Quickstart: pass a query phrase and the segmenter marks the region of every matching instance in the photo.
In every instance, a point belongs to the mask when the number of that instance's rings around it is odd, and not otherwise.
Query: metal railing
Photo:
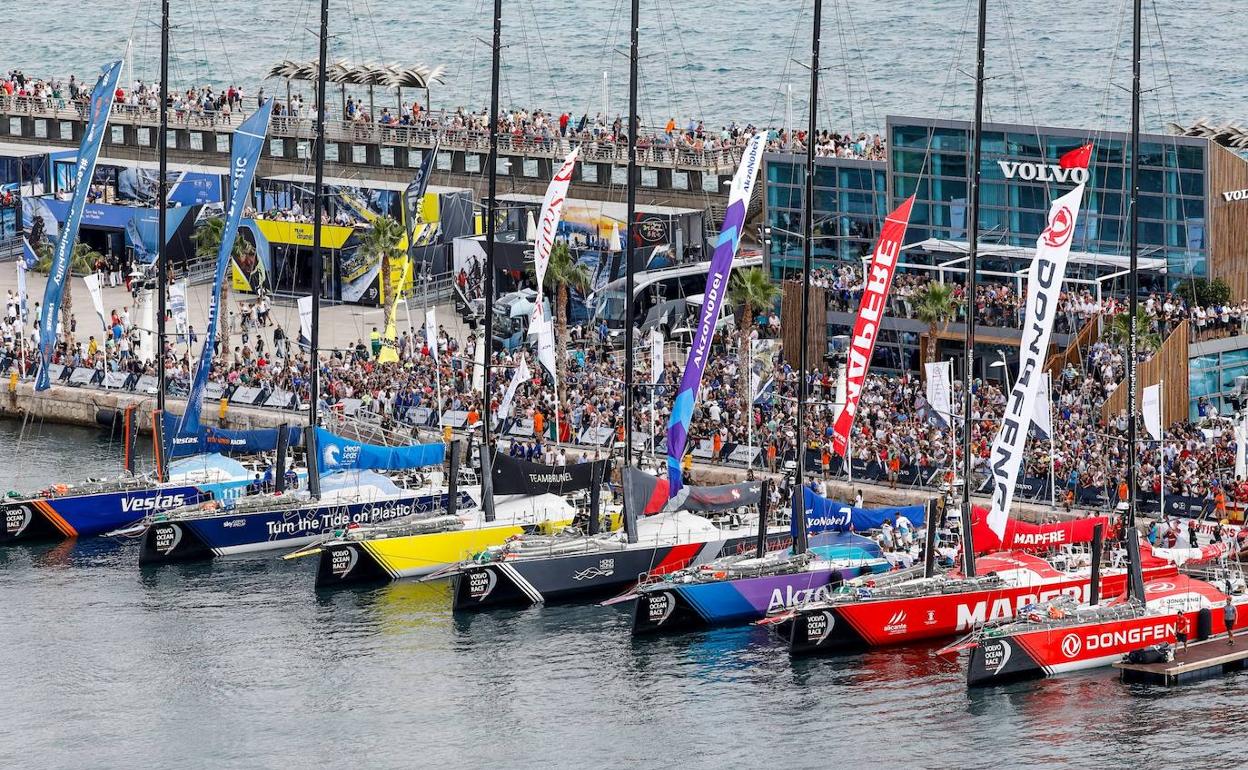
[[[432,125],[433,121],[417,126],[389,126],[371,122],[334,119],[325,124],[327,141],[411,148],[431,148],[438,137],[443,150],[472,152],[484,155],[489,152],[489,134],[485,130]],[[498,136],[499,154],[546,159],[562,157],[575,147],[580,148],[582,163],[627,164],[627,146],[625,142],[591,136],[561,136],[552,128],[549,133],[505,133]],[[638,163],[643,167],[731,173],[740,159],[742,148],[733,146],[698,149],[672,144],[664,132],[653,129],[640,136],[637,149]],[[35,117],[64,121],[85,121],[85,103],[62,99],[0,96],[0,114]],[[174,111],[173,128],[198,128],[230,132],[245,119],[247,112]],[[270,128],[270,137],[311,140],[315,137],[316,121],[309,117],[274,116]],[[109,124],[156,127],[158,120],[156,112],[147,106],[114,105]]]

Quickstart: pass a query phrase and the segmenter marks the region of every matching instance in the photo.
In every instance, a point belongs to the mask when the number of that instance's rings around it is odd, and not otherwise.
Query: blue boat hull
[[[219,511],[151,523],[143,532],[140,565],[203,560],[226,555],[300,547],[353,524],[375,524],[411,515],[446,510],[448,495],[442,493],[412,496],[379,502],[330,505],[310,505],[280,510],[251,510],[244,512]],[[461,509],[473,505],[471,499],[461,493],[459,504]]]

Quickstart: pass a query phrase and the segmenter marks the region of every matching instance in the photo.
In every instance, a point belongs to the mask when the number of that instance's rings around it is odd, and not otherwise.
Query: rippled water
[[[804,123],[807,70],[791,61],[808,59],[811,0],[693,4],[643,0],[641,29],[642,119],[650,125],[692,115],[715,125],[734,120],[781,124],[786,117],[781,88],[794,83],[796,120]],[[822,123],[844,129],[881,129],[886,113],[968,116],[972,92],[973,63],[974,2],[948,0],[860,3],[824,0]],[[987,97],[991,118],[1095,128],[1124,126],[1130,97],[1110,82],[1129,87],[1129,2],[990,0]],[[627,3],[620,0],[509,0],[504,5],[504,104],[595,112],[603,107],[603,71],[607,71],[612,115],[627,107]],[[1202,117],[1245,118],[1248,56],[1242,44],[1243,5],[1232,0],[1196,0],[1184,3],[1146,3],[1144,82],[1144,113],[1150,126]],[[481,0],[429,0],[417,4],[376,0],[331,0],[332,56],[361,61],[445,64],[447,84],[434,89],[433,106],[484,106],[488,100],[490,4]],[[317,0],[182,0],[174,3],[173,82],[245,83],[252,95],[271,65],[285,58],[312,60],[316,55]],[[5,15],[5,37],[23,44],[9,48],[0,67],[22,66],[29,72],[90,73],[103,62],[122,55],[127,39],[134,39],[134,76],[154,80],[159,49],[158,0],[119,0],[86,5],[79,0],[23,2],[19,13]],[[279,81],[269,81],[270,94],[282,88]],[[379,106],[394,99],[378,95]]]
[[[842,760],[885,767],[1225,767],[1235,764],[1243,746],[1236,720],[1247,678],[1241,675],[1168,691],[1123,686],[1105,671],[968,694],[959,664],[932,655],[932,647],[887,650],[840,659],[793,660],[761,630],[745,627],[670,638],[631,639],[625,614],[591,605],[536,608],[452,618],[446,586],[405,583],[369,590],[315,593],[311,563],[255,558],[138,570],[136,544],[93,541],[0,549],[0,643],[5,653],[4,697],[0,699],[0,766],[99,768],[152,766],[209,767],[828,767]],[[39,440],[18,439],[18,424],[0,421],[0,466],[9,470],[4,485],[25,487],[47,481],[50,468],[63,480],[114,466],[113,449],[94,431],[51,427]]]

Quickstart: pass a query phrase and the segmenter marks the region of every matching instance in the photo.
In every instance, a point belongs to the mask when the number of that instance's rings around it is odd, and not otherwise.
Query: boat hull
[[[57,497],[46,497],[11,501],[0,505],[4,526],[0,534],[0,544],[40,540],[55,540],[98,535],[132,525],[148,515],[238,494],[250,482],[239,481],[212,484],[163,486]]]
[[[562,529],[571,523],[571,519],[541,524],[502,524],[494,526],[471,527],[452,531],[367,540],[346,540],[329,543],[321,550],[315,584],[319,588],[390,581],[425,576],[458,563],[490,547],[500,545],[512,536]]]
[[[752,622],[764,618],[770,612],[793,607],[808,601],[817,601],[829,598],[832,591],[845,580],[860,576],[862,567],[841,568],[825,568],[792,573],[702,583],[662,584],[642,589],[634,605],[632,633],[638,635],[672,633],[718,626]]]
[[[527,558],[468,566],[453,576],[453,606],[456,611],[473,611],[499,607],[582,600],[615,594],[635,584],[642,577],[668,574],[692,566],[702,565],[720,557],[753,549],[755,540],[753,535],[699,542],[540,558]],[[790,539],[787,534],[768,537],[767,549],[787,547]]]
[[[847,654],[873,647],[903,644],[950,637],[992,620],[1013,618],[1021,607],[1065,595],[1086,603],[1089,593],[1089,578],[1082,576],[1060,578],[1037,585],[999,587],[989,590],[915,596],[897,599],[853,601],[796,610],[790,622],[775,625],[776,632],[784,634],[792,655]],[[1116,595],[1125,589],[1126,575],[1119,573],[1102,576],[1102,590],[1105,595]]]
[[[429,494],[374,502],[304,506],[282,510],[217,511],[198,516],[184,516],[151,523],[143,533],[139,561],[141,565],[203,560],[221,556],[301,547],[312,543],[337,529],[343,529],[353,524],[376,524],[415,514],[429,513],[445,509],[447,494]],[[460,504],[472,502],[465,497]]]

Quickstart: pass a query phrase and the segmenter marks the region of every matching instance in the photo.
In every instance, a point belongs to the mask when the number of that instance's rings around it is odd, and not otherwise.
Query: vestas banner
[[[808,535],[829,531],[851,531],[862,532],[881,527],[885,521],[892,524],[897,516],[907,519],[916,527],[923,527],[926,519],[926,505],[876,508],[858,508],[832,501],[817,494],[808,488],[803,488],[804,504]],[[796,525],[791,528],[796,538]]]
[[[871,264],[865,277],[866,281],[847,356],[846,391],[845,404],[834,425],[833,448],[842,457],[846,456],[849,437],[856,414],[856,410],[886,307],[888,295],[914,200],[913,194],[904,201],[888,216],[882,229],[873,254]]]
[[[351,470],[404,470],[442,464],[445,459],[445,445],[440,442],[432,444],[392,447],[365,444],[340,437],[322,428],[316,428],[316,441],[320,456],[319,468],[322,475],[338,471]]]
[[[39,321],[40,366],[36,380],[36,390],[43,391],[50,387],[48,367],[56,339],[57,319],[66,281],[69,276],[71,257],[86,204],[100,148],[106,133],[107,124],[123,62],[118,60],[104,67],[91,96],[87,126],[78,153],[74,174],[74,190],[65,224],[61,231],[52,260]]]
[[[1106,539],[1110,536],[1111,519],[1107,516],[1096,517],[1045,525],[1034,524],[1014,519],[1007,520],[1004,534],[999,534],[989,527],[989,511],[981,507],[974,507],[972,522],[972,536],[976,553],[985,553],[1004,550],[1044,550],[1071,544],[1091,542],[1094,528],[1097,524],[1103,525]]]
[[[167,449],[171,459],[207,453],[238,454],[250,454],[276,450],[280,428],[245,430],[228,430],[206,426],[201,429],[198,435],[187,435],[184,431],[178,434],[176,416],[166,414],[164,425]],[[289,445],[300,443],[302,433],[299,427],[288,427]]]
[[[1081,183],[1073,190],[1057,199],[1051,206],[1047,226],[1038,239],[1035,258],[1028,269],[1026,313],[1019,351],[1019,373],[1009,397],[1001,427],[991,447],[990,466],[993,486],[991,511],[986,521],[998,539],[1004,539],[1009,512],[1029,428],[1033,418],[1037,393],[1044,374],[1044,366],[1074,233],[1084,187]]]
[[[696,398],[709,355],[716,324],[727,295],[733,260],[736,254],[766,141],[766,133],[759,133],[747,145],[731,184],[723,225],[710,263],[703,304],[683,376],[673,404],[668,427],[668,456],[669,494],[673,495],[680,490],[683,482],[680,462],[684,453]]]
[[[234,132],[231,162],[231,196],[218,253],[213,287],[210,295],[209,316],[202,349],[180,428],[177,433],[178,438],[200,435],[200,413],[211,367],[221,309],[220,294],[231,256],[239,224],[248,200],[257,165],[264,145],[274,100],[270,99]]]

